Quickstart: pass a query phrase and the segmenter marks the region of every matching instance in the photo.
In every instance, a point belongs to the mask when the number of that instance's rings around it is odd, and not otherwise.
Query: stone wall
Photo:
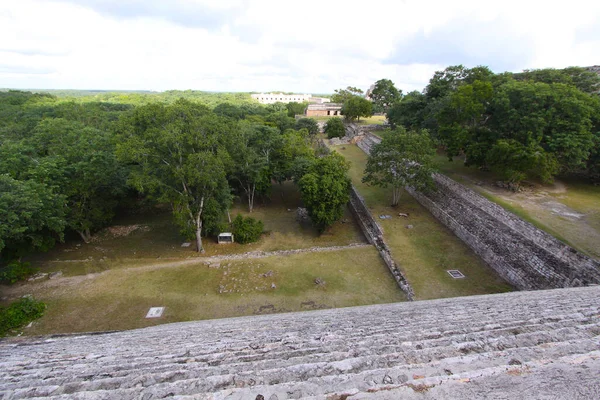
[[[357,220],[364,234],[369,242],[375,246],[386,265],[392,274],[398,285],[406,295],[408,300],[414,300],[414,292],[412,288],[409,284],[405,276],[393,259],[389,249],[383,238],[383,231],[372,215],[365,203],[363,198],[359,194],[354,186],[352,186],[350,200],[350,208]]]
[[[543,289],[582,286],[592,284],[600,284],[600,263],[578,252],[574,249],[468,188],[443,175],[434,174],[436,190],[424,193],[407,188],[408,192],[424,206],[440,221],[450,229],[508,282],[522,290]],[[372,143],[378,143],[381,139],[368,133],[358,145],[368,153]]]

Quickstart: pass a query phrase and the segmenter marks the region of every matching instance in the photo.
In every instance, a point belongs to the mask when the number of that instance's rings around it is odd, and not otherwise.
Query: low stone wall
[[[352,186],[350,200],[350,208],[357,220],[364,234],[369,242],[375,246],[386,265],[392,274],[398,285],[410,301],[414,300],[414,292],[403,273],[393,259],[389,249],[383,238],[383,231],[372,215],[365,203],[363,198],[359,194],[354,186]]]

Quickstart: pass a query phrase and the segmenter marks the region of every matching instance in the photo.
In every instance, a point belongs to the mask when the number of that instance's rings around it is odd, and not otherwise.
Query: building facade
[[[313,96],[310,94],[294,94],[272,93],[260,93],[258,94],[252,94],[251,97],[257,101],[262,104],[271,104],[279,102],[283,103],[296,102],[300,103],[305,102],[309,102]]]
[[[306,117],[319,116],[336,116],[341,115],[342,104],[333,103],[323,103],[319,104],[309,104],[306,110]]]

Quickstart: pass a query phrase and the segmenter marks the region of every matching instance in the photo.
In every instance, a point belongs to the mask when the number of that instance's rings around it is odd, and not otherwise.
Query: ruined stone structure
[[[475,192],[443,175],[433,174],[436,190],[425,193],[418,192],[410,188],[406,189],[440,221],[449,228],[472,249],[505,280],[519,289],[526,290],[581,286],[592,284],[600,284],[600,263],[582,254],[543,231],[526,222]],[[377,136],[368,133],[357,143],[359,147],[368,153],[372,144],[381,142]]]
[[[354,186],[352,186],[350,196],[350,208],[369,243],[374,245],[400,288],[405,294],[408,300],[414,300],[414,292],[408,281],[397,264],[393,259],[390,251],[384,239],[382,230],[378,223],[376,222],[366,204]]]
[[[304,102],[308,102],[312,98],[312,94],[291,94],[291,95],[280,93],[261,93],[257,94],[252,94],[251,97],[257,100],[262,104],[271,104],[279,102],[286,103],[293,102],[297,102],[301,103]]]
[[[467,297],[380,305],[169,324],[124,332],[31,338],[13,338],[0,341],[0,397],[5,400],[46,397],[57,399],[144,399],[176,398],[248,400],[323,399],[477,399],[492,398],[515,399],[600,399],[600,286]]]
[[[321,116],[334,116],[341,115],[341,111],[342,105],[334,103],[324,103],[320,104],[309,104],[306,111],[306,117]]]

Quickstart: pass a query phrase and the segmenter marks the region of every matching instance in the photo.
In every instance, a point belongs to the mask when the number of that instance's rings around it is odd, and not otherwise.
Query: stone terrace
[[[204,399],[255,399],[259,394],[268,400],[307,398],[316,399],[409,398],[600,398],[600,286],[510,293],[317,311],[171,324],[124,332],[56,337],[6,339],[0,342],[0,398],[11,399],[49,396],[62,399],[106,399],[123,398],[150,399],[177,396]]]

